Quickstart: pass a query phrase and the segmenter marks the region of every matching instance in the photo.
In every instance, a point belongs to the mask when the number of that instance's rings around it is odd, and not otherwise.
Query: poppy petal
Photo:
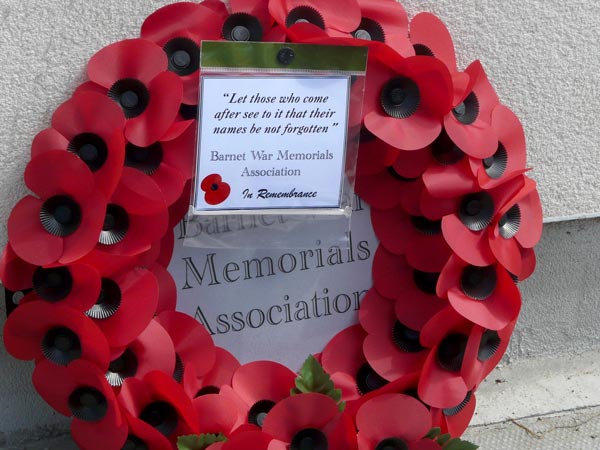
[[[143,39],[128,39],[110,45],[102,49],[92,56],[88,64],[87,70],[90,80],[109,90],[116,81],[123,79],[134,79],[138,80],[147,86],[157,74],[167,69],[167,57],[162,48],[150,41]]]
[[[232,386],[236,393],[250,406],[260,401],[267,400],[277,402],[289,396],[291,390],[294,386],[296,375],[286,367],[280,364],[269,361],[257,361],[240,366],[235,373],[232,379]]]
[[[409,353],[402,350],[392,341],[392,329],[388,335],[368,335],[365,339],[363,346],[363,351],[368,362],[375,371],[382,377],[389,381],[394,381],[401,377],[414,372],[420,371],[427,356],[427,351],[421,351],[413,353]]]
[[[134,144],[141,147],[147,147],[159,140],[165,135],[173,123],[178,114],[183,94],[183,89],[182,82],[176,74],[169,72],[163,72],[151,80],[147,86],[150,93],[150,100],[144,112],[139,116],[128,120],[125,129],[125,137]]]
[[[409,442],[422,438],[431,428],[431,417],[426,407],[419,401],[406,395],[398,394],[385,394],[365,402],[357,412],[356,421],[359,432],[359,439],[364,439],[371,444],[368,448],[375,448],[379,442],[391,437],[397,437]],[[400,410],[403,414],[396,414]]]
[[[362,345],[366,334],[360,326],[356,325],[345,329],[332,338],[323,350],[322,355],[321,364],[327,373],[331,373],[342,372],[355,377],[365,360],[362,350]],[[363,302],[359,314],[363,311],[364,303],[370,294],[368,292]],[[366,312],[365,316],[370,316]],[[370,292],[374,292],[371,288]]]

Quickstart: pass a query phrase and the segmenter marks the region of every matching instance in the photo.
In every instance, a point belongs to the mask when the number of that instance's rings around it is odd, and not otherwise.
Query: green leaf
[[[477,450],[479,447],[476,445],[466,441],[464,441],[458,438],[456,438],[449,441],[443,446],[443,450]]]
[[[437,443],[442,447],[449,442],[452,438],[450,434],[446,434],[439,436],[437,439]]]
[[[318,393],[329,396],[338,404],[338,407],[342,412],[345,408],[345,402],[341,402],[342,393],[340,389],[336,389],[332,380],[314,356],[310,355],[304,363],[295,382],[296,387],[291,389],[291,395],[296,395],[304,393]]]
[[[438,427],[434,428],[433,428],[423,437],[426,439],[430,439],[435,440],[441,433],[441,429]]]
[[[209,446],[215,443],[220,442],[224,442],[228,439],[222,434],[214,435],[216,434],[202,434],[200,435],[194,435],[180,436],[178,437],[177,446],[178,450],[205,450]]]

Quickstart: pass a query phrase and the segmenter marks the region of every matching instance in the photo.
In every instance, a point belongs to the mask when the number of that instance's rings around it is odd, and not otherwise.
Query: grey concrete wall
[[[403,3],[411,15],[427,10],[437,13],[447,24],[455,39],[461,68],[474,59],[481,59],[502,100],[517,112],[524,122],[528,136],[530,164],[535,167],[547,218],[600,213],[600,183],[595,166],[600,130],[592,121],[600,109],[596,80],[600,67],[599,28],[600,2],[584,0],[507,1],[477,0],[408,0]],[[28,156],[30,142],[37,132],[48,125],[51,114],[82,80],[85,63],[95,51],[116,40],[135,36],[144,18],[155,9],[173,1],[165,0],[107,0],[100,2],[81,0],[0,0],[0,193],[0,244],[6,241],[6,219],[12,207],[25,192],[22,175]],[[514,362],[537,356],[577,352],[600,347],[598,319],[600,269],[596,262],[600,253],[600,245],[595,237],[600,233],[600,220],[588,220],[548,225],[538,251],[540,267],[532,279],[523,284],[524,310],[508,354],[508,360]],[[67,422],[50,410],[34,392],[30,381],[31,365],[11,360],[0,345],[0,432],[10,433],[36,425],[51,430],[54,426],[65,427]],[[0,312],[0,328],[4,322],[4,313]]]

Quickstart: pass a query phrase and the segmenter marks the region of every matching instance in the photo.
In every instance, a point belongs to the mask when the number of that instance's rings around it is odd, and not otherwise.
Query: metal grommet
[[[288,65],[292,63],[295,57],[295,53],[292,48],[286,47],[281,49],[278,53],[277,58],[278,62],[283,65]]]

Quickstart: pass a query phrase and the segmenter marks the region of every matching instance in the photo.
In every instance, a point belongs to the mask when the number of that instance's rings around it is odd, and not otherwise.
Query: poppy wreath
[[[459,439],[474,413],[477,387],[503,357],[522,305],[518,283],[531,275],[535,265],[534,247],[541,237],[542,210],[535,183],[526,176],[525,132],[516,116],[501,103],[478,60],[462,71],[457,68],[454,46],[447,28],[434,14],[420,13],[410,21],[402,6],[393,0],[231,0],[229,7],[217,0],[182,2],[161,8],[145,20],[139,38],[120,41],[97,52],[87,66],[88,79],[53,114],[50,126],[34,138],[24,180],[31,193],[16,204],[8,220],[8,241],[0,265],[0,277],[8,290],[27,293],[5,323],[4,343],[11,356],[35,362],[33,385],[50,406],[71,419],[72,437],[82,449],[212,449],[420,450],[476,448]],[[203,40],[269,41],[368,46],[369,51],[356,191],[371,207],[372,224],[380,243],[373,262],[373,286],[363,300],[356,324],[333,337],[320,354],[310,356],[298,374],[276,362],[258,361],[242,365],[226,350],[215,346],[209,333],[194,319],[176,311],[176,286],[167,269],[174,248],[173,228],[187,213],[194,160],[199,77],[199,50]],[[229,194],[227,184],[214,177],[203,188],[216,204]]]

